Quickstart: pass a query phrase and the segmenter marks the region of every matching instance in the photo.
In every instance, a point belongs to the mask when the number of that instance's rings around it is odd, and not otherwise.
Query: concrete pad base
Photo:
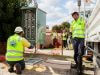
[[[48,60],[42,63],[43,65],[52,67],[53,68],[66,69],[70,70],[71,68],[71,61],[67,61],[59,60],[48,59]]]

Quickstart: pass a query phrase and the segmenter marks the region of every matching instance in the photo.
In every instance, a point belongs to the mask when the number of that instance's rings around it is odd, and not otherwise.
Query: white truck
[[[97,0],[96,6],[95,7],[90,17],[89,18],[86,28],[86,43],[92,43],[92,47],[91,45],[92,48],[88,47],[92,52],[93,50],[94,55],[93,56],[93,60],[95,67],[95,75],[100,75],[100,0]]]

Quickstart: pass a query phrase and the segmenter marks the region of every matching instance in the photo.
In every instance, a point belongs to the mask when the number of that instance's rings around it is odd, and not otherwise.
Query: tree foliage
[[[0,41],[6,41],[8,37],[14,33],[14,30],[16,26],[20,26],[21,24],[21,9],[20,8],[24,5],[24,1],[23,3],[24,0],[0,0]]]
[[[60,25],[63,25],[64,28],[70,28],[70,26],[69,22],[64,22]]]
[[[55,30],[58,32],[63,32],[61,31],[65,29],[68,33],[70,26],[71,25],[67,22],[63,22],[59,25],[54,25],[52,28],[53,32]]]

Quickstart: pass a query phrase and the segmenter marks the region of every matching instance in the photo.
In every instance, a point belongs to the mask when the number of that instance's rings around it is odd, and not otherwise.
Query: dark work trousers
[[[79,53],[79,51],[80,49],[83,56],[84,52],[84,39],[82,38],[73,38],[73,42],[74,54],[74,60],[76,64],[78,64],[77,60]],[[80,47],[80,48],[79,49],[79,47]]]
[[[63,42],[63,46],[65,49],[67,45],[67,41],[65,40],[61,41]]]
[[[10,69],[14,69],[15,64],[18,63],[21,65],[21,70],[24,70],[25,68],[25,61],[23,60],[19,60],[21,61],[7,61],[8,65],[9,63]]]

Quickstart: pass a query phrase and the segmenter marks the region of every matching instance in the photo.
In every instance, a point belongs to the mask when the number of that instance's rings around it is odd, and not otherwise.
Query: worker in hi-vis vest
[[[59,47],[57,46],[58,42],[58,34],[56,30],[54,30],[51,35],[52,35],[53,44],[54,48]]]
[[[62,37],[62,45],[64,48],[68,47],[67,41],[68,37],[67,32],[66,34],[66,30],[63,30]]]
[[[24,38],[23,37],[24,32],[22,28],[20,27],[16,27],[14,33],[15,31],[15,34],[9,37],[7,41],[7,47],[6,60],[9,65],[10,68],[8,70],[10,73],[15,72],[17,73],[15,74],[21,74],[22,73],[22,69],[23,71],[25,67],[24,56],[23,58],[24,50],[25,47],[30,48],[32,47],[30,43],[31,42],[27,42],[29,41]],[[14,72],[14,68],[15,66],[16,70]]]
[[[81,17],[79,17],[79,13],[78,12],[74,12],[73,14],[72,12],[72,16],[74,20],[72,21],[70,29],[70,32],[72,32],[73,45],[74,51],[74,60],[76,64],[72,67],[78,68],[77,67],[78,61],[77,62],[78,58],[79,52],[78,54],[79,50],[81,50],[82,56],[84,53],[84,45],[85,31],[85,20]],[[79,48],[80,46],[80,49]]]

